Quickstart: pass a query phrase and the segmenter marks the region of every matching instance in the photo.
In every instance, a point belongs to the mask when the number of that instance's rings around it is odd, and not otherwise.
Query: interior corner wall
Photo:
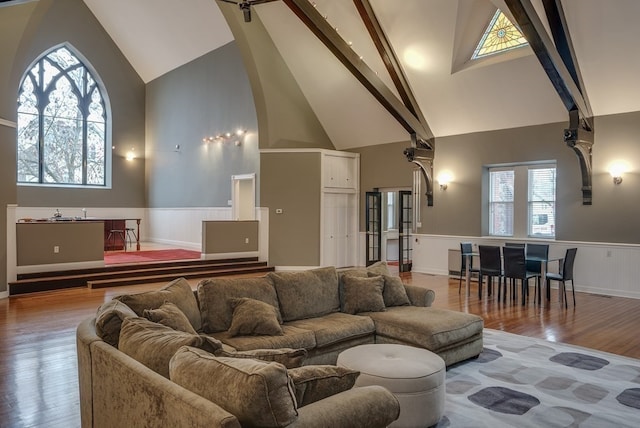
[[[231,199],[232,175],[255,173],[259,181],[260,171],[258,144],[258,127],[252,93],[239,50],[235,43],[231,42],[184,65],[148,83],[146,100],[147,112],[146,142],[147,172],[147,204],[149,208],[168,207],[226,207]],[[238,146],[235,139],[224,141],[203,142],[203,138],[227,132],[234,132],[238,129],[248,130]]]
[[[484,173],[487,165],[556,160],[557,164],[556,240],[640,244],[640,228],[635,226],[640,213],[640,201],[637,197],[637,189],[640,184],[640,146],[636,143],[640,130],[640,112],[595,117],[595,142],[593,148],[593,170],[592,175],[593,205],[582,205],[581,173],[577,156],[563,141],[563,131],[567,124],[559,123],[436,138],[434,177],[442,170],[449,170],[454,176],[447,190],[441,190],[436,182],[434,186],[434,203],[432,207],[426,207],[426,197],[421,198],[422,227],[417,233],[426,234],[476,237],[488,235],[482,219],[487,217],[482,202]],[[394,187],[411,186],[413,166],[402,156],[402,151],[409,144],[398,143],[390,145],[369,147],[353,150],[361,154],[361,208],[364,201],[364,193],[375,187]],[[620,159],[628,160],[631,170],[624,175],[622,184],[614,185],[608,171],[609,163]]]
[[[114,148],[112,166],[112,185],[110,189],[88,189],[56,187],[19,186],[17,192],[17,203],[21,206],[111,207],[144,207],[144,158],[139,157],[132,161],[125,161],[126,152],[133,147],[136,153],[144,153],[144,116],[145,88],[144,83],[104,29],[82,0],[41,0],[25,5],[35,5],[28,21],[19,33],[20,43],[14,57],[8,85],[2,94],[10,99],[14,110],[11,117],[15,117],[15,103],[21,78],[28,67],[45,51],[63,43],[69,43],[90,63],[105,87],[111,108],[111,144]],[[2,19],[11,19],[17,6],[2,7]],[[15,156],[4,158],[15,162]]]
[[[285,148],[313,148],[336,149],[312,109],[295,79],[259,18],[259,14],[252,14],[252,23],[245,23],[241,12],[236,5],[217,2],[232,32],[242,54],[253,92],[257,114],[259,131],[259,145],[260,149]]]

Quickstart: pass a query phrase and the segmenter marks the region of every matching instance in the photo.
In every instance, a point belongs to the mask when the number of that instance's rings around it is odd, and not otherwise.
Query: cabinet
[[[356,173],[358,166],[357,158],[349,155],[329,153],[324,152],[323,155],[323,186],[328,189],[356,189],[358,184]]]

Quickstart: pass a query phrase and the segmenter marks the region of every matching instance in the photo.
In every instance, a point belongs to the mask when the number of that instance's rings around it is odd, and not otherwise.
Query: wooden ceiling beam
[[[353,0],[364,24],[367,29],[400,96],[405,105],[430,134],[421,136],[427,138],[432,150],[434,147],[434,137],[416,99],[400,62],[391,43],[387,37],[373,9],[369,0]]]
[[[520,29],[533,50],[559,96],[568,111],[578,110],[587,130],[592,129],[591,120],[592,114],[587,101],[572,76],[556,46],[548,34],[542,22],[530,0],[504,0]],[[560,27],[555,28],[556,32],[563,31],[565,35],[569,33]]]
[[[378,101],[410,134],[416,134],[418,139],[422,141],[428,141],[433,139],[433,135],[430,130],[423,125],[413,113],[386,85],[380,78],[347,43],[308,0],[282,0],[292,11],[316,36]]]

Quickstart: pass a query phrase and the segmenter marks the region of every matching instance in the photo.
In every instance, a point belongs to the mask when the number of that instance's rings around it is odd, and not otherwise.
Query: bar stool
[[[111,229],[107,238],[107,241],[111,243],[111,241],[115,243],[115,239],[119,238],[121,239],[123,243],[123,247],[124,251],[126,251],[126,247],[125,230],[119,229]]]
[[[125,243],[125,252],[126,250],[126,242],[128,242],[129,246],[133,246],[133,241],[137,242],[137,237],[134,228],[130,228],[128,226],[125,230],[126,232],[126,236],[127,240]]]

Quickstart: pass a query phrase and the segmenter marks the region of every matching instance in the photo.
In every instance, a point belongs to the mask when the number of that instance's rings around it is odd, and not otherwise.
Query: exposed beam
[[[430,130],[427,122],[414,95],[400,62],[373,9],[369,0],[353,0],[354,3],[370,35],[396,88],[404,104],[419,121],[429,133],[429,135],[422,135],[428,139],[431,150],[434,148],[434,139],[433,134]]]
[[[587,130],[591,130],[591,111],[555,46],[530,0],[504,0],[521,30],[534,52],[568,111],[578,110]]]
[[[434,137],[430,131],[424,127],[416,117],[361,58],[352,49],[347,43],[308,0],[282,0],[338,59],[398,122],[411,134],[416,133],[418,140],[426,141]]]
[[[584,100],[587,111],[585,116],[592,119],[593,115],[590,105],[580,70],[563,9],[561,0],[542,0],[546,15],[551,31],[555,46],[558,52],[569,72],[574,82],[577,86]]]

